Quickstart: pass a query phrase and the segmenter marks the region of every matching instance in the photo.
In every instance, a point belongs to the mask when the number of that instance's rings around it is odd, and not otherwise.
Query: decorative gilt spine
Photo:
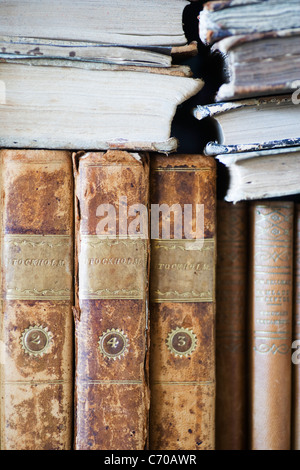
[[[248,205],[244,203],[231,204],[224,201],[217,201],[217,255],[216,294],[216,450],[241,450],[246,449],[246,438],[247,422],[246,417],[247,397],[246,392],[247,388],[246,337],[247,290],[248,268],[247,260],[248,244]]]
[[[154,207],[165,205],[171,209],[170,216],[166,212],[159,220],[159,236],[151,241],[150,298],[151,337],[150,346],[150,380],[151,396],[150,419],[150,450],[197,450],[214,449],[215,373],[215,245],[215,204],[216,200],[215,187],[215,162],[212,158],[199,155],[178,155],[170,157],[154,154],[151,158],[151,230],[155,229]],[[198,239],[187,235],[185,229],[196,229],[196,204],[204,208],[204,225]],[[189,226],[183,216],[187,205],[192,206],[192,219]],[[180,220],[171,214],[173,204],[180,208],[182,216]],[[170,240],[163,236],[163,224],[170,222]]]
[[[110,151],[101,153],[74,154],[74,165],[76,202],[76,291],[75,322],[76,351],[75,408],[75,450],[142,450],[148,446],[148,424],[149,402],[148,377],[148,259],[149,251],[148,222],[149,174],[148,154],[140,154],[121,151]],[[109,221],[104,227],[104,232],[98,228],[108,213],[113,214],[112,228]],[[137,233],[131,234],[130,229],[140,214]],[[110,228],[116,229],[114,233],[108,232]],[[139,211],[134,215],[133,206]]]
[[[300,204],[295,205],[295,206],[295,237],[294,276],[294,312],[293,325],[294,329],[293,334],[293,341],[300,341]],[[292,409],[293,427],[293,433],[292,438],[293,450],[300,450],[300,364],[295,363],[293,366],[293,405]],[[299,359],[299,354],[297,354],[297,363]],[[294,349],[293,352],[297,352]]]
[[[252,450],[290,450],[291,441],[291,364],[293,273],[293,227],[294,207],[292,202],[287,201],[267,201],[262,203],[256,202],[251,205],[251,226],[250,293],[250,371],[251,377],[250,402],[251,406],[250,445]]]
[[[72,441],[73,387],[73,320],[72,315],[73,293],[73,186],[71,153],[62,151],[24,150],[4,150],[0,151],[1,163],[1,296],[2,312],[0,326],[0,337],[3,347],[1,363],[1,448],[5,450],[70,450]]]

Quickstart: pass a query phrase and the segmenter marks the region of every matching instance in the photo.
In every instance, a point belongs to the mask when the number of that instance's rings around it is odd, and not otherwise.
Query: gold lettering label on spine
[[[102,238],[97,235],[81,235],[81,239],[79,259],[79,297],[81,300],[88,299],[143,299],[145,294],[147,254],[146,240],[139,238]]]
[[[3,281],[3,298],[10,300],[69,300],[72,290],[72,241],[70,236],[66,235],[3,235],[3,258],[5,270],[5,275]]]
[[[152,240],[151,245],[151,300],[158,303],[163,302],[211,302],[214,300],[215,244],[214,239],[196,240]]]

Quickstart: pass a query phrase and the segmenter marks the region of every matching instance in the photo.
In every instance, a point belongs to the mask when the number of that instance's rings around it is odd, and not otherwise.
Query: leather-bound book
[[[151,248],[150,303],[151,336],[150,347],[150,382],[151,396],[150,419],[150,450],[189,450],[214,449],[215,411],[215,264],[216,260],[215,245],[216,223],[216,167],[214,159],[200,155],[177,155],[170,157],[155,153],[151,158]]]
[[[148,155],[111,150],[103,153],[99,152],[74,155],[75,188],[76,194],[76,258],[75,341],[76,345],[75,416],[75,450],[143,450],[148,446],[149,397],[148,374],[148,270],[149,243],[148,230],[149,170]]]
[[[300,340],[300,204],[295,204],[295,237],[294,274],[294,302],[293,335],[292,340],[297,342]],[[293,365],[293,401],[292,416],[293,422],[292,445],[294,450],[300,450],[300,359],[298,342],[294,345],[298,348],[292,351]]]
[[[1,360],[1,449],[6,450],[70,450],[72,437],[73,397],[73,188],[72,158],[70,152],[39,150],[10,150],[2,149],[0,153],[1,177],[1,256],[2,274],[1,289],[2,293],[0,335],[3,356]]]
[[[250,278],[250,382],[250,449],[255,450],[289,450],[291,445],[291,365],[293,282],[293,229],[294,207],[293,202],[287,201],[268,201],[262,202],[256,201],[251,207],[250,213],[251,251],[249,272]]]
[[[246,450],[247,426],[247,382],[246,333],[248,278],[247,274],[248,270],[247,258],[248,248],[248,205],[244,202],[233,204],[220,200],[217,204],[217,260],[216,283],[216,450]]]

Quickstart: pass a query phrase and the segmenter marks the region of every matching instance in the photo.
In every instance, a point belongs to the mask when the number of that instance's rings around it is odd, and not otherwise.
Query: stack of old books
[[[178,142],[171,134],[171,125],[177,106],[194,96],[202,89],[203,80],[193,77],[190,67],[173,64],[173,58],[197,53],[197,47],[186,39],[183,27],[183,12],[190,3],[184,0],[95,1],[47,0],[10,1],[0,2],[0,123],[1,207],[1,448],[9,450],[86,449],[90,450],[197,449],[214,449],[215,351],[214,347],[216,168],[214,157],[199,155],[167,155],[176,150]]]
[[[287,197],[299,193],[299,100],[298,1],[287,4],[273,0],[226,0],[204,4],[183,0],[100,0],[54,0],[0,1],[0,202],[1,208],[0,433],[1,450],[111,450],[106,463],[129,463],[118,457],[117,451],[156,450],[163,451],[258,448],[271,449],[300,448],[300,384],[298,344],[300,306],[300,207]],[[193,108],[205,84],[182,59],[199,56],[200,39],[225,59],[228,81],[220,87],[215,102]],[[187,106],[189,116],[184,127],[204,121],[219,125],[219,141],[209,142],[214,131],[202,137],[206,154],[179,153],[180,143],[171,131],[175,114],[180,106]],[[230,168],[231,184],[225,201],[217,201],[217,167],[223,163]],[[201,34],[186,36],[187,10],[191,11]],[[182,463],[179,453],[162,463]],[[195,457],[189,454],[185,463],[195,463]],[[285,196],[270,201],[270,196]]]
[[[204,151],[208,155],[214,155],[221,164],[228,168],[229,181],[224,200],[218,202],[217,323],[217,449],[263,449],[272,450],[300,448],[299,406],[300,402],[299,361],[295,348],[299,347],[299,207],[296,203],[300,192],[300,81],[300,57],[299,44],[300,22],[300,3],[295,0],[287,2],[275,0],[223,0],[206,2],[199,16],[199,34],[202,41],[211,47],[212,53],[223,55],[226,81],[219,89],[214,103],[197,107],[193,112],[197,119],[209,118],[218,124],[219,140],[207,144]]]
[[[94,2],[73,2],[66,0],[62,2],[7,2],[1,4],[0,45],[2,95],[1,126],[1,146],[11,146],[56,149],[91,148],[95,149],[120,148],[149,149],[168,152],[176,149],[177,141],[170,137],[170,125],[177,106],[201,89],[203,82],[192,78],[189,67],[172,66],[172,55],[195,50],[194,45],[187,45],[182,23],[182,12],[188,2],[184,0],[162,2],[143,0],[136,6],[134,2],[121,1],[115,4],[107,0],[98,5]]]
[[[218,155],[218,160],[229,168],[230,176],[230,184],[226,200],[235,202],[245,199],[254,199],[258,197],[270,197],[295,194],[299,192],[299,136],[300,56],[299,58],[300,6],[296,0],[286,2],[274,0],[242,0],[234,2],[228,0],[206,2],[199,18],[199,34],[202,41],[224,57],[227,80],[218,90],[215,103],[207,106],[199,106],[195,111],[196,118],[201,120],[207,117],[215,118],[220,125],[218,142],[209,142],[205,152],[210,155]],[[268,178],[263,177],[268,171]]]

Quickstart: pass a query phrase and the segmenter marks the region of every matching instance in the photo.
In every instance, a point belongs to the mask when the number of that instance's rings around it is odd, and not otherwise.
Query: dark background
[[[201,105],[213,103],[215,95],[218,89],[225,80],[224,66],[222,57],[216,54],[211,53],[210,48],[202,43],[199,38],[199,22],[198,17],[203,5],[204,1],[193,1],[184,10],[183,17],[184,29],[188,42],[196,41],[198,45],[198,55],[177,63],[184,65],[188,65],[192,70],[194,78],[200,78],[204,81],[204,85],[201,91],[190,99],[179,105],[172,123],[171,136],[179,139],[178,148],[176,153],[199,154],[203,154],[204,148],[208,142],[217,140],[217,127],[215,121],[209,118],[199,121],[193,116],[192,111],[197,105]],[[221,199],[224,197],[228,183],[228,173],[223,164],[217,163],[218,180],[217,178],[218,198]]]

